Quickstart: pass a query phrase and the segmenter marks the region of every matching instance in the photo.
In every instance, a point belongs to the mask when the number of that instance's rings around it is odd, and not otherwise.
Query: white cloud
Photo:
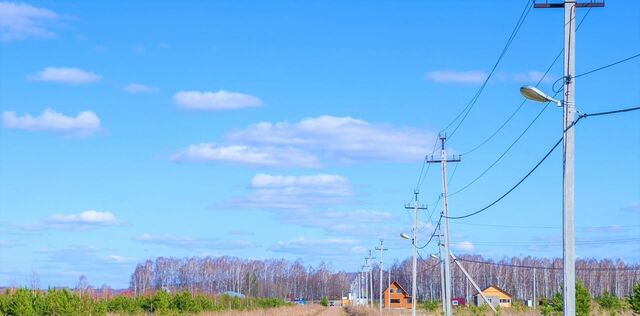
[[[175,162],[190,163],[209,163],[220,162],[236,164],[242,164],[258,166],[279,167],[315,167],[319,166],[318,158],[311,154],[292,148],[282,148],[264,147],[260,148],[242,145],[220,146],[209,143],[200,143],[202,144],[190,145],[185,149],[171,156],[171,160]]]
[[[146,93],[150,93],[158,91],[159,90],[155,87],[150,86],[138,83],[132,83],[123,88],[128,92],[133,94]]]
[[[345,203],[348,201],[352,194],[350,181],[342,176],[326,174],[295,176],[288,176],[261,174],[258,174],[251,180],[251,188],[253,191],[247,196],[238,201],[233,202],[248,207],[273,208],[289,209],[304,208],[317,205],[325,205]]]
[[[473,84],[482,83],[487,77],[487,73],[480,71],[465,71],[443,70],[439,70],[435,71],[431,71],[426,74],[426,78],[431,81],[439,83],[469,83]]]
[[[95,73],[76,68],[62,67],[46,67],[45,69],[35,74],[28,77],[30,79],[36,81],[51,82],[75,84],[85,84],[97,82],[101,79],[101,76]]]
[[[90,211],[85,211],[78,214],[68,214],[70,215],[58,214],[53,215],[49,218],[48,222],[56,224],[88,224],[107,225],[111,225],[116,223],[117,221],[114,215],[110,212],[101,212],[93,210],[88,210]]]
[[[39,38],[52,38],[56,34],[46,28],[58,20],[60,16],[54,12],[46,9],[34,7],[24,3],[0,2],[0,41],[7,41],[22,40],[30,37]]]
[[[366,237],[380,237],[392,233],[393,229],[389,224],[394,218],[393,214],[388,212],[358,210],[340,211],[333,210],[325,211],[313,211],[306,209],[295,209],[277,213],[279,220],[284,223],[300,225],[304,227],[309,227],[320,228],[331,235]]]
[[[112,254],[113,255],[108,255],[105,257],[106,261],[113,263],[120,264],[126,263],[133,262],[133,260],[129,258],[124,257],[120,255]]]
[[[163,235],[143,234],[133,238],[136,240],[144,243],[180,248],[205,248],[211,250],[215,250],[219,249],[224,250],[243,249],[254,248],[258,246],[251,241],[243,240],[225,240],[205,238],[184,237],[171,235]]]
[[[109,226],[115,226],[123,224],[110,212],[102,212],[93,210],[89,210],[76,214],[56,214],[52,215],[44,221],[41,222],[31,223],[18,226],[25,230],[39,230],[54,229],[77,230],[86,230]]]
[[[274,123],[264,122],[253,125],[243,130],[230,133],[226,137],[229,141],[260,146],[294,146],[308,151],[331,156],[345,162],[360,160],[377,160],[401,162],[413,162],[421,160],[433,144],[436,138],[434,135],[417,130],[407,128],[399,129],[383,124],[372,124],[365,121],[348,117],[324,116],[304,119],[297,123],[280,122]]]
[[[32,131],[40,131],[55,132],[78,135],[88,135],[100,130],[100,119],[93,111],[84,111],[80,112],[74,117],[67,116],[50,109],[46,109],[41,115],[36,117],[26,114],[23,116],[17,116],[15,112],[11,111],[4,111],[2,117],[5,128],[18,129]]]
[[[468,241],[462,241],[454,244],[454,248],[457,250],[464,251],[472,251],[475,249],[473,243],[472,243]]]
[[[627,212],[640,214],[640,202],[634,202],[636,203],[632,203],[622,208],[623,211]]]
[[[308,240],[302,237],[300,238],[288,241],[280,241],[270,247],[269,250],[275,252],[287,253],[295,255],[316,256],[343,256],[346,254],[356,254],[363,253],[364,248],[360,246],[358,241],[351,239],[341,239],[335,238],[312,240]]]
[[[524,72],[519,72],[511,74],[511,77],[513,81],[521,83],[529,83],[546,82],[550,82],[553,80],[550,76],[546,76],[543,72],[532,70]]]
[[[237,109],[249,107],[258,107],[263,105],[263,102],[257,97],[236,92],[230,92],[222,90],[216,92],[184,91],[180,91],[173,96],[174,102],[179,106],[186,109],[203,110],[222,110]]]

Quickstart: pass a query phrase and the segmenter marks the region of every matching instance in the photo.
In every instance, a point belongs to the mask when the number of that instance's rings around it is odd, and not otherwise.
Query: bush
[[[589,291],[580,280],[576,284],[576,316],[588,316],[590,311],[590,302],[591,300]],[[544,315],[555,315],[557,312],[562,313],[563,311],[563,299],[562,294],[556,293],[552,300],[552,306],[549,308],[545,308],[541,309]],[[544,314],[545,311],[548,314]]]
[[[617,311],[622,309],[622,301],[607,291],[605,291],[602,295],[596,298],[596,300],[602,309],[609,311]]]
[[[633,290],[631,295],[628,301],[631,308],[635,313],[639,313],[640,315],[640,283],[633,285]]]
[[[325,306],[325,307],[329,305],[329,302],[327,297],[322,297],[320,301],[320,305]]]
[[[423,302],[423,308],[427,311],[432,312],[436,310],[439,306],[439,305],[438,301],[430,300],[428,301]]]

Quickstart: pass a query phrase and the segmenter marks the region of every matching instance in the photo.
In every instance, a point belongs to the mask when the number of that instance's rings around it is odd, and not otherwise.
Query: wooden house
[[[388,288],[384,290],[383,295],[383,305],[386,309],[387,307],[394,308],[411,308],[412,304],[412,297],[397,281],[393,281]]]
[[[488,302],[495,307],[497,306],[504,307],[511,307],[513,296],[507,292],[495,285],[492,285],[482,290],[482,294],[487,298]],[[479,306],[485,303],[485,302],[481,295],[478,293],[473,296],[474,305]]]

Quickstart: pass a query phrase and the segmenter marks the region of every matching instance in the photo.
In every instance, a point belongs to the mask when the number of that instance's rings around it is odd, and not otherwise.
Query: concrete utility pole
[[[564,117],[563,123],[564,127],[563,194],[563,288],[564,316],[575,316],[575,264],[574,187],[575,182],[574,175],[575,170],[574,165],[574,128],[566,128],[575,122],[575,53],[576,7],[604,7],[604,2],[577,3],[576,0],[564,0],[564,3],[546,3],[534,4],[534,8],[564,8]]]
[[[442,255],[442,249],[444,245],[442,241],[442,235],[439,227],[438,230],[438,254],[440,269],[441,292],[442,307],[444,315],[447,315],[447,307],[445,293],[445,286],[444,265],[444,261]]]
[[[535,309],[537,305],[536,298],[536,270],[537,269],[533,268],[533,290],[532,294],[533,298],[532,307]]]
[[[413,249],[412,268],[412,316],[416,315],[417,286],[417,242],[418,220],[419,210],[426,209],[426,207],[419,204],[418,197],[419,192],[414,190],[414,206],[405,205],[405,209],[413,209],[414,211],[413,233],[412,240]]]
[[[373,278],[372,274],[373,270],[373,261],[374,257],[372,255],[372,251],[370,248],[369,252],[369,256],[365,258],[367,260],[367,264],[369,269],[369,285],[368,292],[370,296],[369,299],[369,303],[372,308],[373,306],[374,299],[373,284]]]
[[[466,277],[468,281],[470,281],[472,284],[484,301],[492,310],[495,316],[496,314],[497,316],[497,311],[493,306],[490,301],[486,298],[479,286],[478,286],[470,275],[463,266],[459,263],[457,259],[453,253],[449,253],[454,262],[455,262]]]
[[[447,162],[460,162],[460,157],[457,158],[447,159],[445,146],[446,136],[444,135],[440,135],[441,145],[441,159],[428,159],[427,163],[441,163],[442,167],[443,202],[444,210],[444,238],[445,258],[444,262],[445,270],[445,295],[447,309],[446,314],[448,316],[452,316],[451,297],[451,264],[448,255],[450,252],[450,247],[448,225],[448,207],[447,184],[447,177],[446,168]]]
[[[383,239],[380,239],[380,247],[376,247],[375,249],[380,251],[380,264],[379,268],[380,272],[379,283],[379,312],[381,316],[382,314],[383,298],[383,257],[384,251],[387,251],[388,249],[384,247],[383,243]]]

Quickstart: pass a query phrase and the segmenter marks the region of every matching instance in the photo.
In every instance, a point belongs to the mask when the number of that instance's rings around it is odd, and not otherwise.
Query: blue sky
[[[230,255],[246,258],[300,258],[309,263],[328,262],[337,270],[358,270],[367,251],[384,238],[391,249],[385,258],[402,259],[410,255],[410,247],[397,234],[410,231],[410,217],[403,205],[411,200],[424,155],[431,151],[437,134],[469,102],[496,60],[523,9],[526,1],[470,2],[423,1],[386,2],[338,1],[298,2],[203,1],[119,2],[36,1],[0,3],[0,105],[3,113],[0,134],[0,285],[25,284],[36,274],[42,285],[74,285],[81,273],[93,284],[125,287],[136,263],[160,256]],[[640,262],[640,115],[630,114],[585,119],[576,130],[576,219],[579,257],[616,258]],[[451,236],[457,253],[476,253],[495,258],[514,255],[561,257],[561,155],[557,150],[523,185],[494,207],[475,217],[451,222]],[[493,133],[522,101],[518,87],[536,83],[563,46],[563,10],[532,10],[471,113],[447,144],[452,153],[466,153]],[[562,112],[550,105],[502,160],[474,184],[449,199],[452,216],[476,210],[495,199],[523,176],[561,136]],[[640,49],[640,3],[611,1],[604,8],[591,10],[577,33],[576,66],[578,74],[639,53]],[[640,60],[633,60],[577,79],[577,108],[586,113],[639,105],[640,101]],[[544,105],[527,102],[495,137],[474,152],[464,156],[449,185],[451,192],[459,190],[492,163],[531,122]],[[421,203],[433,204],[441,190],[439,165],[432,165],[420,190]],[[562,74],[561,59],[539,86],[547,92]],[[430,211],[422,212],[421,240],[431,232]],[[580,20],[588,9],[579,9]]]

